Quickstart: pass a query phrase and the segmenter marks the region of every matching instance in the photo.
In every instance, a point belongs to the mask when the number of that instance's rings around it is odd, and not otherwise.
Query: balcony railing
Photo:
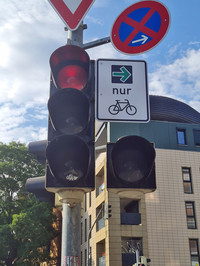
[[[141,224],[141,214],[139,213],[123,213],[119,214],[121,215],[121,224],[128,225],[137,225]]]

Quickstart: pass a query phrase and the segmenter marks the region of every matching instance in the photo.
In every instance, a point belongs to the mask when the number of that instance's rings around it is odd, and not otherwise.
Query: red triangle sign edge
[[[56,12],[60,17],[66,25],[68,29],[69,29],[72,31],[76,30],[80,24],[91,6],[94,2],[96,0],[82,0],[80,4],[77,8],[73,15],[73,13],[72,13],[63,0],[48,0]],[[72,1],[74,0],[70,0]]]

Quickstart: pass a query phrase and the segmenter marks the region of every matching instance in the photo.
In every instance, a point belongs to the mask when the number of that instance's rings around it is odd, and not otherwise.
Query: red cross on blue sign
[[[164,5],[159,2],[153,1],[142,1],[134,4],[123,11],[118,17],[114,23],[112,28],[111,35],[111,40],[115,48],[120,51],[127,54],[135,54],[142,53],[152,48],[156,45],[162,40],[166,33],[168,29],[170,21],[169,13],[167,9]]]

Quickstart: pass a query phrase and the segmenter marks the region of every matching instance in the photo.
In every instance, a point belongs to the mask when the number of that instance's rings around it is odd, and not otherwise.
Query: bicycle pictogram
[[[116,115],[120,112],[124,110],[125,110],[128,115],[135,115],[137,112],[137,110],[135,106],[131,105],[128,99],[124,99],[124,101],[116,100],[116,104],[114,104],[110,106],[109,106],[108,110],[110,114],[115,115]]]

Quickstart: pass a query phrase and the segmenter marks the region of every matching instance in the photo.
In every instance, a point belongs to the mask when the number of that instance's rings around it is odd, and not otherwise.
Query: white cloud
[[[0,0],[1,11],[0,14],[0,112],[0,141],[8,143],[13,140],[24,142],[46,139],[47,131],[47,102],[49,95],[49,77],[50,73],[49,58],[52,52],[57,48],[65,44],[67,39],[67,32],[64,31],[64,24],[50,5],[47,0],[14,0],[10,1]],[[185,54],[168,65],[160,65],[155,72],[149,75],[149,85],[151,93],[170,96],[185,101],[200,111],[200,80],[199,76],[200,70],[200,50],[191,49]],[[111,2],[106,0],[96,0],[93,6],[94,10],[85,17],[93,26],[95,30],[93,34],[99,39],[98,35],[103,33],[110,27],[110,23],[104,27],[107,20],[95,16],[96,12],[102,12],[109,7]],[[117,59],[137,59],[134,57],[117,52],[111,43],[86,50],[92,59],[104,58]],[[180,47],[179,43],[169,51],[169,61],[177,55]],[[124,0],[119,3],[121,8],[128,4],[132,4],[131,0]],[[110,15],[115,16],[119,10],[114,7]],[[149,58],[150,54],[142,54],[141,58]],[[86,36],[90,36],[90,30],[92,27],[88,29]],[[96,29],[103,30],[100,34]],[[192,42],[195,45],[199,44]]]
[[[120,53],[113,47],[111,43],[103,45],[94,48],[92,49],[88,49],[87,51],[90,56],[90,58],[95,60],[100,58],[115,59],[120,59],[118,60],[126,59],[130,59],[130,56]],[[96,39],[98,39],[97,37]]]
[[[174,98],[181,99],[185,102],[191,105],[199,111],[200,111],[200,63],[199,65],[200,59],[200,50],[188,49],[184,56],[175,60],[171,63],[167,65],[159,65],[154,73],[149,74],[149,86],[151,94],[156,94],[174,97]]]
[[[49,94],[49,79],[50,75],[49,58],[51,53],[58,47],[62,45],[66,42],[66,34],[63,23],[49,4],[48,1],[33,0],[16,0],[8,1],[0,0],[1,11],[0,14],[0,21],[1,25],[0,30],[0,98],[0,141],[5,142],[9,142],[13,140],[19,140],[24,142],[46,138],[46,129],[43,125],[47,119],[47,102]]]
[[[39,140],[46,139],[47,135],[47,111],[40,108],[37,108],[29,114],[30,110],[25,107],[27,106],[17,106],[10,103],[5,103],[0,106],[0,141],[7,143],[15,140],[26,143],[35,140]],[[45,127],[38,125],[38,120],[45,120],[46,122]]]
[[[98,18],[97,18],[87,15],[87,19],[89,23],[90,22],[94,24],[97,24],[103,26],[104,24],[103,20],[102,20]]]
[[[34,126],[28,126],[26,127],[18,127],[14,128],[11,130],[7,130],[5,135],[5,132],[0,131],[0,141],[4,143],[8,143],[12,141],[19,141],[19,142],[27,144],[32,141],[44,140],[47,139],[47,128],[45,127],[39,127],[35,128]]]

